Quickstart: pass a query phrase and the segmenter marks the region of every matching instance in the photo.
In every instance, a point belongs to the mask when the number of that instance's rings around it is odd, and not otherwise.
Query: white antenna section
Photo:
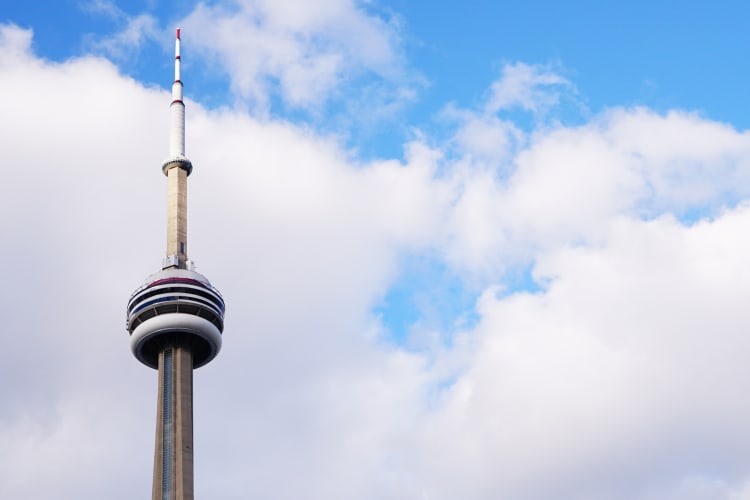
[[[170,140],[170,159],[184,158],[185,154],[185,107],[183,101],[183,85],[180,76],[181,63],[180,52],[180,29],[176,28],[175,51],[175,77],[172,87],[172,102],[170,107],[171,115]]]
[[[181,78],[180,29],[177,27],[175,42],[175,78],[172,85],[172,98],[170,106],[169,156],[162,168],[163,172],[167,177],[168,194],[167,221],[167,251],[162,269],[173,268],[186,269],[187,256],[187,178],[192,170],[192,164],[185,154],[185,106],[183,100],[183,85]]]

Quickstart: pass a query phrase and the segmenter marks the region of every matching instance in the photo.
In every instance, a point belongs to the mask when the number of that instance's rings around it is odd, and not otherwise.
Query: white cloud
[[[457,195],[444,232],[448,260],[456,267],[497,277],[511,266],[533,260],[539,251],[570,243],[593,244],[600,241],[613,219],[621,215],[637,215],[649,218],[669,213],[687,221],[713,216],[748,196],[748,163],[750,143],[748,133],[740,133],[725,125],[703,119],[696,115],[678,111],[661,114],[642,108],[628,109],[617,108],[603,113],[583,125],[572,127],[543,125],[526,135],[511,122],[501,120],[483,110],[476,111],[451,109],[447,112],[458,119],[459,126],[451,144],[457,144],[459,153],[450,175]],[[541,101],[548,102],[549,96],[536,93]],[[504,76],[494,87],[505,87]]]
[[[101,15],[115,21],[122,21],[128,17],[126,13],[121,9],[117,5],[113,0],[87,0],[78,4],[81,9],[85,12],[97,15]]]
[[[616,141],[616,147],[631,158],[649,187],[652,196],[644,205],[652,211],[673,210],[680,212],[691,209],[714,210],[726,203],[733,203],[747,195],[748,160],[749,156],[748,133],[738,133],[727,125],[703,120],[697,115],[674,111],[661,116],[644,109],[637,109],[625,114],[622,110],[613,111],[605,125],[609,129],[608,136]]]
[[[287,122],[255,119],[239,111],[211,111],[189,102],[187,150],[196,168],[190,179],[190,253],[226,297],[228,306],[224,350],[215,362],[195,373],[196,495],[223,498],[617,499],[704,498],[735,500],[747,497],[749,439],[747,307],[750,209],[746,203],[748,135],[692,114],[616,108],[578,127],[541,128],[507,147],[471,137],[493,137],[499,125],[487,110],[462,111],[464,148],[455,158],[423,136],[408,145],[405,161],[360,162],[332,139]],[[150,490],[156,376],[131,358],[124,329],[124,305],[130,292],[159,264],[163,239],[163,178],[159,166],[167,148],[167,92],[147,88],[123,76],[107,60],[88,57],[53,65],[30,54],[31,32],[3,25],[0,32],[0,139],[5,168],[0,190],[0,258],[5,264],[2,289],[4,360],[0,406],[0,498],[133,498]],[[371,309],[397,277],[402,256],[425,253],[485,290],[477,304],[478,324],[449,332],[450,342],[422,344],[424,352],[386,343]],[[265,23],[293,33],[316,32],[329,21],[306,9],[284,18],[269,5],[258,4]],[[491,110],[517,105],[534,111],[550,104],[547,96],[498,82]],[[504,271],[528,263],[542,290],[525,294],[502,288]],[[348,4],[326,4],[332,18],[365,16]],[[204,12],[230,24],[229,11],[203,6]],[[551,74],[525,85],[567,85]],[[239,19],[248,24],[250,7],[240,5]],[[680,221],[697,209],[699,220]]]
[[[4,50],[0,55],[0,61],[6,64],[11,64],[18,59],[29,55],[31,46],[32,36],[31,31],[23,29],[14,25],[4,25],[2,30],[0,30],[0,43]]]
[[[398,25],[394,22],[369,13],[358,2],[349,0],[333,0],[313,3],[293,1],[274,2],[266,1],[234,1],[199,5],[181,23],[190,34],[191,45],[217,62],[220,70],[230,76],[232,92],[260,112],[268,109],[270,97],[276,95],[289,107],[316,110],[341,91],[343,84],[353,78],[370,74],[396,89],[387,93],[389,100],[400,99],[406,94],[402,89],[410,86],[400,51]]]
[[[146,42],[159,40],[162,32],[155,17],[149,14],[130,15],[118,7],[115,2],[108,0],[90,0],[79,5],[83,10],[92,14],[107,18],[121,27],[119,32],[107,37],[88,37],[88,43],[93,52],[103,54],[115,60],[120,61],[126,60],[133,56]]]
[[[500,77],[491,85],[489,98],[485,106],[486,111],[492,113],[517,107],[523,110],[530,111],[536,114],[542,114],[558,103],[562,92],[570,92],[574,88],[569,81],[557,74],[550,68],[538,65],[529,65],[521,62],[517,63],[504,65]]]
[[[474,357],[469,370],[458,378],[426,425],[417,451],[425,484],[431,484],[430,498],[482,498],[505,497],[542,498],[651,498],[650,492],[683,485],[704,472],[706,481],[734,483],[748,472],[742,461],[750,446],[742,430],[750,408],[744,396],[749,373],[741,352],[748,348],[744,326],[750,318],[743,305],[750,293],[743,264],[750,242],[741,229],[750,223],[750,209],[743,207],[712,221],[685,228],[669,217],[650,222],[627,219],[613,221],[604,247],[568,247],[542,258],[536,273],[551,280],[545,292],[497,297],[490,290],[478,304],[482,319],[475,331]]]

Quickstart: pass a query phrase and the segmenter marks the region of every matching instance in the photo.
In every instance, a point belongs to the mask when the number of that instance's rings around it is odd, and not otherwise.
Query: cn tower
[[[172,90],[169,156],[161,168],[167,179],[167,248],[161,271],[151,275],[131,296],[127,305],[127,328],[131,337],[131,349],[136,358],[147,366],[158,370],[157,414],[152,496],[153,500],[193,500],[193,406],[192,395],[193,369],[205,365],[216,357],[221,347],[225,305],[222,296],[210,283],[206,277],[194,271],[187,255],[187,178],[192,170],[192,164],[185,154],[185,107],[183,101],[183,86],[180,75],[180,30],[176,29],[175,47],[175,74]]]

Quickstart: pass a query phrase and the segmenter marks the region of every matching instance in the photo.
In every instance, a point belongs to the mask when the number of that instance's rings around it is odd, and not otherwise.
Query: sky
[[[0,247],[4,354],[0,369],[0,499],[143,498],[151,491],[157,374],[131,356],[124,314],[128,296],[160,267],[164,250],[166,184],[160,167],[167,154],[174,27],[180,27],[187,114],[187,154],[195,167],[189,181],[189,255],[227,300],[222,353],[194,374],[195,498],[466,500],[750,500],[750,307],[750,146],[747,2],[630,2],[616,6],[590,1],[463,2],[240,0],[203,2],[79,0],[40,3],[0,1]]]

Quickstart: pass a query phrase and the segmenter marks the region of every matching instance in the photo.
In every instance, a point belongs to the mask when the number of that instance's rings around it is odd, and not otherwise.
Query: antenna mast
[[[181,63],[180,50],[180,29],[177,27],[175,43],[175,77],[172,87],[172,100],[170,106],[170,131],[169,158],[161,167],[168,180],[167,252],[163,265],[163,269],[172,268],[186,269],[188,265],[187,248],[187,177],[192,171],[192,164],[185,154],[185,106],[183,100],[183,86],[180,76]]]

